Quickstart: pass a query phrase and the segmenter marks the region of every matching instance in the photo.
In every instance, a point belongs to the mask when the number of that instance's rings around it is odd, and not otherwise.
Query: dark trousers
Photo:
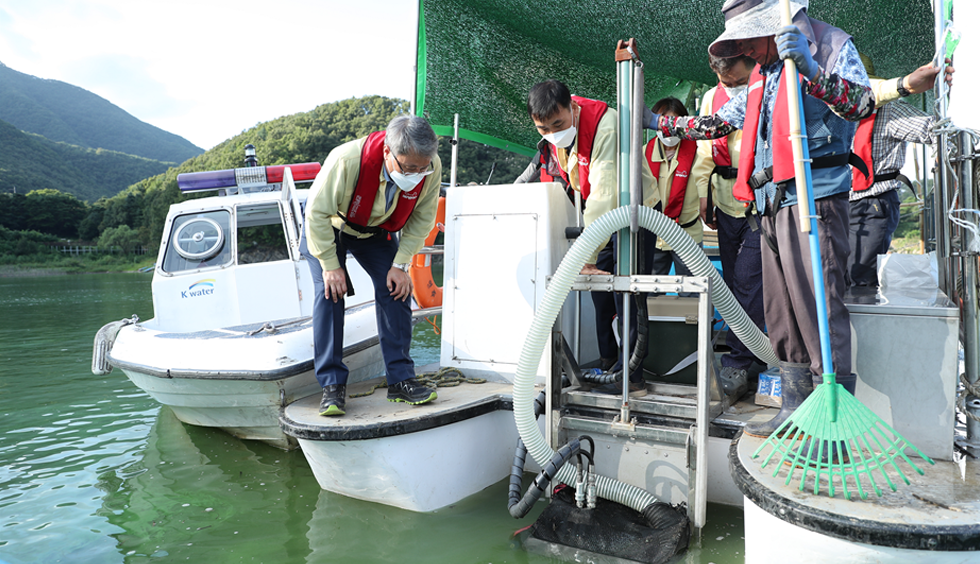
[[[600,357],[604,359],[619,359],[618,346],[613,329],[613,325],[617,315],[617,301],[613,292],[590,292],[595,312],[596,334]],[[615,256],[614,243],[611,241],[599,252],[596,263],[597,268],[610,272],[614,272],[615,262]]]
[[[877,256],[888,252],[893,235],[899,223],[900,213],[900,202],[897,190],[890,190],[876,196],[870,196],[850,202],[849,218],[850,222],[850,254],[847,267],[848,284],[858,286],[877,286]]]
[[[760,231],[753,231],[750,227],[747,219],[730,216],[717,209],[716,214],[719,248],[724,280],[738,302],[758,328],[762,330],[765,323],[765,317],[763,299],[762,263],[760,244],[761,236]],[[732,352],[722,356],[721,366],[748,369],[754,361],[762,363],[738,338],[733,332],[729,331],[726,341]]]
[[[616,315],[620,323],[619,328],[622,336],[623,302],[622,295],[609,292],[592,292],[592,297],[596,312],[596,332],[601,356],[605,358],[617,358],[617,366],[621,366],[621,356],[616,345],[612,327],[611,311]],[[638,257],[637,274],[649,274],[656,246],[656,235],[649,231],[643,230],[643,242]],[[599,252],[596,263],[597,268],[616,274],[616,259],[618,255],[618,232],[612,234],[609,244]],[[632,351],[635,347],[637,336],[636,307],[632,299],[629,310],[630,322],[629,341],[629,350]],[[642,373],[642,366],[632,375],[634,380],[640,379]],[[610,346],[611,354],[607,357],[602,348]],[[637,294],[634,299],[647,299],[647,294]],[[648,344],[647,352],[652,346]]]
[[[780,208],[775,217],[767,216],[762,218],[763,227],[778,249],[775,253],[768,245],[762,245],[762,258],[765,318],[769,337],[777,357],[784,362],[809,364],[813,373],[821,376],[823,372],[810,253],[809,235],[800,231],[798,205]],[[849,314],[842,298],[846,289],[845,272],[849,251],[848,234],[848,193],[817,199],[815,214],[821,218],[817,222],[828,307],[830,339],[835,372],[844,375],[851,374],[851,344]]]
[[[669,275],[672,265],[677,276],[693,276],[688,267],[684,264],[677,253],[672,250],[669,251],[665,250],[655,249],[653,254],[651,274],[660,275]]]
[[[364,239],[359,239],[334,230],[337,254],[341,267],[346,269],[347,251],[353,256],[370,277],[374,287],[377,324],[380,344],[386,367],[386,377],[389,385],[415,377],[415,366],[410,354],[412,331],[410,302],[393,299],[387,286],[387,276],[398,248],[397,237],[383,234]],[[314,338],[314,362],[316,378],[321,387],[347,383],[349,370],[343,361],[345,300],[341,299],[335,303],[330,299],[326,299],[322,270],[319,260],[308,253],[305,235],[301,238],[301,252],[309,264],[314,286],[313,328]]]

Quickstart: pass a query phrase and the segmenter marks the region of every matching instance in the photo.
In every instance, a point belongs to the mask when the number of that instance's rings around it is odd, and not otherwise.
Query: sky
[[[260,123],[298,112],[307,112],[324,103],[371,94],[411,99],[414,84],[415,4],[414,0],[167,0],[0,0],[0,62],[19,72],[73,84],[101,96],[141,120],[185,138],[205,150]],[[966,32],[956,52],[956,83],[950,110],[956,124],[980,129],[972,97],[957,93],[977,92],[980,82],[980,37]],[[980,22],[980,1],[955,0],[956,21]],[[960,30],[972,32],[972,26],[959,23]]]
[[[307,112],[324,103],[371,94],[411,99],[414,79],[415,5],[411,0],[167,0],[0,0],[0,62],[21,73],[66,82],[97,94],[141,120],[185,138],[206,150],[258,123],[299,112]]]

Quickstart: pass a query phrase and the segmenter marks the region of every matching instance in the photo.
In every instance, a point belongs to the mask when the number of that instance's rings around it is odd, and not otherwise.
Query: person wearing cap
[[[537,156],[516,182],[560,182],[571,196],[574,190],[581,193],[584,209],[583,216],[585,228],[606,212],[619,207],[617,160],[617,113],[604,102],[572,95],[565,84],[556,80],[547,80],[533,86],[529,92],[527,105],[529,116],[542,139],[539,143]],[[612,337],[610,306],[622,320],[622,301],[607,292],[593,292],[599,343],[608,350],[599,353],[606,358]],[[600,246],[581,270],[582,275],[610,274],[615,266],[615,235]],[[658,203],[653,187],[653,177],[648,165],[641,167],[644,206],[655,207]],[[656,237],[646,230],[638,273],[649,273]],[[641,364],[629,377],[630,396],[639,397],[646,393]],[[630,351],[634,348],[637,336],[635,323],[631,323],[629,337]],[[621,384],[610,384],[608,388],[596,389],[602,392],[621,393]],[[616,361],[611,370],[622,370],[621,354],[613,352]],[[630,311],[631,319],[636,311]]]
[[[734,197],[733,191],[738,169],[741,129],[725,137],[697,142],[699,157],[692,172],[693,180],[705,205],[701,215],[705,225],[717,230],[719,252],[724,280],[738,302],[752,321],[760,330],[764,328],[763,290],[760,239],[759,229],[752,229],[746,216],[746,207]],[[703,95],[700,115],[711,115],[746,89],[756,61],[743,55],[727,58],[716,57],[709,54],[709,66],[718,78],[718,84]],[[719,375],[723,390],[731,397],[740,398],[748,389],[749,372],[754,363],[766,365],[750,351],[733,332],[729,331],[725,340],[730,351],[720,357],[721,369]]]
[[[703,206],[696,186],[692,181],[692,172],[698,161],[698,149],[696,141],[665,136],[659,132],[657,136],[650,140],[644,148],[644,155],[654,178],[657,197],[661,203],[661,211],[675,222],[699,245],[703,239],[703,229],[700,211]],[[658,238],[652,264],[652,274],[669,275],[672,267],[677,275],[692,276],[691,272],[676,253],[662,238]],[[687,110],[679,98],[669,97],[657,101],[652,108],[653,112],[667,116],[687,115]]]
[[[788,119],[782,59],[793,58],[800,75],[809,152],[812,160],[812,186],[821,248],[830,323],[830,337],[838,382],[853,389],[849,313],[843,301],[848,244],[848,194],[850,190],[850,149],[857,122],[871,114],[875,100],[856,48],[846,32],[807,16],[808,0],[791,0],[792,26],[781,26],[779,0],[727,0],[721,9],[725,17],[725,32],[709,46],[709,53],[718,57],[748,56],[757,62],[747,89],[709,116],[671,118],[653,115],[650,126],[665,135],[712,140],[743,130],[735,192],[736,199],[752,203],[761,215],[765,322],[773,348],[780,361],[782,408],[770,421],[751,421],[744,431],[753,436],[768,436],[778,428],[822,380],[820,342],[810,260],[809,238],[800,232],[799,210]]]
[[[412,327],[409,299],[413,287],[408,272],[410,259],[422,248],[425,238],[434,226],[441,183],[441,162],[437,154],[438,140],[430,125],[421,117],[400,116],[391,120],[387,129],[341,145],[331,151],[311,187],[305,210],[305,225],[300,248],[310,268],[315,290],[313,316],[315,376],[323,390],[319,414],[326,416],[344,415],[349,368],[343,363],[345,295],[353,291],[345,266],[349,251],[373,281],[379,341],[385,363],[389,401],[418,405],[437,399],[436,391],[421,384],[415,377],[415,366],[410,354]]]
[[[934,118],[908,104],[894,100],[932,89],[940,69],[930,63],[919,68],[908,75],[888,80],[875,76],[872,60],[861,55],[876,95],[877,107],[874,113],[859,123],[853,145],[853,151],[865,162],[869,175],[856,168],[853,172],[849,214],[850,222],[850,251],[846,271],[848,285],[877,287],[879,282],[877,274],[877,256],[888,252],[893,235],[900,221],[900,204],[898,189],[904,184],[912,189],[912,182],[900,172],[905,163],[908,143],[932,144],[934,139],[931,129],[935,122]],[[946,81],[952,83],[952,67],[947,67]]]

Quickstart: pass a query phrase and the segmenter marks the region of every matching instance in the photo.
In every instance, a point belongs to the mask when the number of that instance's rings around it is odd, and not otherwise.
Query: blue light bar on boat
[[[294,182],[304,182],[312,181],[322,168],[319,162],[308,163],[259,167],[247,167],[214,171],[209,171],[179,174],[177,179],[179,188],[183,192],[190,192],[214,190],[239,186],[253,186],[279,183],[283,181],[285,167],[291,168]]]

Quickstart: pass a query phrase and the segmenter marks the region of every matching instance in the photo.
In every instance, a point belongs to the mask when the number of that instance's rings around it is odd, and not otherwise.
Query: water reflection
[[[188,426],[178,421],[169,408],[163,408],[149,433],[144,454],[132,475],[106,496],[103,509],[109,521],[123,531],[113,535],[127,562],[138,562],[147,557],[168,555],[183,561],[207,562],[216,558],[220,561],[294,562],[302,559],[308,551],[305,540],[294,532],[307,521],[319,489],[300,452],[285,452],[254,441],[241,441],[217,430]]]

